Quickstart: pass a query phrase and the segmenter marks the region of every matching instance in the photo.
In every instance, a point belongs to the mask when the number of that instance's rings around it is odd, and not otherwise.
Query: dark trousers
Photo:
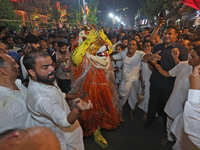
[[[63,80],[58,78],[56,79],[57,81],[57,83],[62,92],[67,93],[71,90],[71,80],[65,79],[67,80]]]
[[[166,129],[167,114],[164,112],[164,108],[170,96],[173,89],[173,87],[167,88],[159,88],[151,84],[150,87],[150,97],[148,107],[147,121],[150,123],[152,123],[153,122],[155,118],[156,112],[163,118],[163,122]]]

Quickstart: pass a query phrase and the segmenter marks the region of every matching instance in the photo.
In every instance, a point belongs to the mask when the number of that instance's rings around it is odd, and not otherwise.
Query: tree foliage
[[[89,13],[88,20],[89,23],[97,25],[98,21],[97,15],[99,2],[98,0],[91,0],[93,1],[89,1],[88,5],[89,9]]]
[[[165,12],[165,10],[171,11],[170,10],[174,9],[173,5],[173,1],[174,2],[179,0],[139,0],[141,3],[141,10],[142,14],[144,14],[148,19],[153,20],[154,20],[154,16],[159,16],[157,15],[161,12]]]
[[[0,0],[0,10],[1,8],[0,15],[0,19],[13,20],[21,20],[21,18],[19,17],[17,18],[15,13],[13,9],[13,6],[11,2],[8,1],[10,0]],[[0,24],[4,26],[5,26],[9,29],[11,30],[18,31],[20,27],[20,21],[4,21]]]
[[[76,0],[78,1],[70,0],[60,0],[62,5],[67,5],[68,19],[68,23],[78,23],[82,22],[83,18],[82,10],[81,9],[81,5],[83,8],[82,4],[82,0]],[[93,24],[97,24],[98,22],[97,14],[98,10],[98,6],[99,2],[98,0],[87,0],[87,2],[89,9],[89,16],[87,18],[89,23]]]
[[[50,19],[51,17],[50,21],[52,22],[53,21],[58,22],[60,20],[61,14],[56,7],[56,0],[50,0],[50,5],[51,7],[49,9]]]

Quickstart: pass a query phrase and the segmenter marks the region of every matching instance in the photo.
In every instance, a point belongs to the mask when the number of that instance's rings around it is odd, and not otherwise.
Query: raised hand
[[[161,60],[161,56],[158,54],[162,52],[161,51],[159,51],[153,55],[152,60],[156,62]]]
[[[104,32],[103,29],[101,30],[99,30],[99,36],[102,40],[106,41],[107,37]]]
[[[177,59],[179,57],[180,53],[178,48],[173,48],[171,52],[172,57],[175,59]]]
[[[200,65],[199,65],[195,67],[194,70],[190,76],[189,74],[190,88],[191,89],[196,89],[200,90]]]
[[[92,29],[89,34],[86,40],[91,41],[89,42],[93,42],[96,41],[98,36],[98,32],[93,29]]]
[[[75,101],[75,108],[76,108],[81,111],[88,110],[92,108],[93,108],[93,103],[92,105],[91,100],[88,100],[88,103],[84,101],[79,98],[77,98],[73,101]]]

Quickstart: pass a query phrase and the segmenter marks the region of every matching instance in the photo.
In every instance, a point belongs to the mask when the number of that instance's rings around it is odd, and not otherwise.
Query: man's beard
[[[40,49],[40,47],[35,47],[31,45],[32,52],[33,51],[35,51]]]
[[[37,81],[48,84],[54,82],[56,78],[55,76],[52,78],[50,78],[48,77],[52,75],[55,74],[55,71],[52,72],[47,75],[49,76],[40,76],[35,70]]]
[[[67,53],[60,50],[58,51],[62,54],[66,54]]]

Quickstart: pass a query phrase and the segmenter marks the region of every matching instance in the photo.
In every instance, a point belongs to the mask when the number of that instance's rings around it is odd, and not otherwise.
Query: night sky
[[[134,17],[138,9],[139,10],[140,8],[140,4],[138,0],[99,0],[100,3],[98,8],[101,12],[100,11],[100,15],[104,23],[105,22],[109,27],[110,25],[109,19],[110,20],[108,13],[109,14],[111,12],[117,15],[122,17],[123,18],[123,22],[127,24],[127,19],[131,25],[133,27]],[[123,12],[122,10],[117,12],[116,9],[126,8],[127,7],[129,8]]]

